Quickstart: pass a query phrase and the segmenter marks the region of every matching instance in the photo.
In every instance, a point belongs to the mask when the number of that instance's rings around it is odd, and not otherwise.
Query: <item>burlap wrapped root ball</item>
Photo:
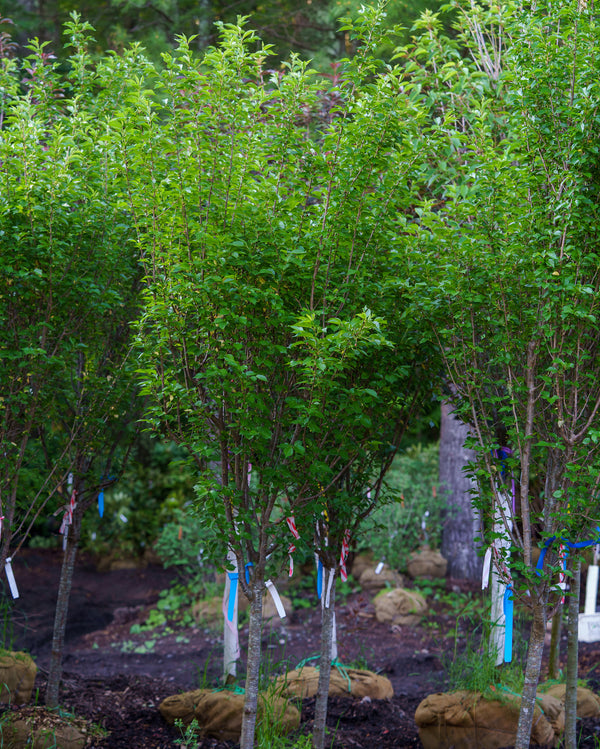
[[[380,623],[405,626],[417,624],[427,612],[427,604],[425,598],[417,591],[400,588],[382,591],[376,596],[373,602],[377,619]]]
[[[596,718],[600,717],[600,697],[591,690],[580,685],[577,689],[577,704],[576,709],[577,717],[582,718]],[[546,689],[543,685],[539,688],[543,691],[542,697],[546,695],[551,696],[559,700],[564,707],[566,692],[566,684],[555,684]]]
[[[37,667],[31,656],[23,652],[16,652],[6,651],[0,654],[0,702],[14,704],[24,704],[30,701],[37,671]]]
[[[390,680],[386,677],[367,670],[344,668],[339,669],[333,666],[330,674],[329,696],[344,696],[359,699],[366,697],[373,699],[390,699],[393,695],[393,689]],[[315,696],[317,692],[319,679],[319,669],[315,667],[305,666],[278,677],[274,684],[274,691],[287,697],[296,697],[303,699]]]
[[[239,741],[242,723],[242,715],[245,696],[228,690],[217,690],[200,689],[166,698],[159,706],[162,717],[172,726],[178,718],[187,726],[196,718],[200,733],[205,736],[210,736],[223,741]],[[300,726],[300,714],[296,707],[280,694],[270,691],[259,695],[258,708],[258,721],[266,718],[276,723],[280,732],[288,732]]]
[[[402,575],[385,564],[377,574],[377,567],[367,567],[361,574],[359,581],[360,587],[367,592],[372,594],[377,592],[390,586],[395,587],[402,586],[404,581]]]
[[[424,547],[418,551],[411,554],[407,564],[407,572],[412,579],[430,579],[445,578],[447,569],[447,561],[440,552]]]
[[[514,745],[517,729],[520,706],[520,698],[507,694],[500,700],[490,700],[485,698],[478,692],[459,691],[454,693],[441,693],[430,695],[420,703],[415,714],[415,720],[424,749],[497,749]],[[559,740],[551,724],[542,711],[540,705],[536,704],[534,713],[531,740],[531,746],[545,747],[558,745]],[[547,709],[556,709],[558,704],[556,700]]]

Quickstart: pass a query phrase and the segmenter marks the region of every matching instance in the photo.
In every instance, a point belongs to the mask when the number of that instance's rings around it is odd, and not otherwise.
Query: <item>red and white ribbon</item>
[[[340,575],[343,582],[347,581],[348,577],[346,566],[346,563],[349,552],[350,531],[346,530],[342,541],[340,561]]]
[[[293,576],[294,567],[293,556],[292,556],[296,548],[293,544],[290,544],[288,549],[289,561],[289,577]]]
[[[76,492],[77,491],[73,490],[69,503],[67,507],[63,516],[61,527],[59,533],[64,534],[69,525],[71,525],[73,521],[73,513],[76,506]]]
[[[295,519],[294,516],[286,517],[286,521],[289,528],[291,532],[295,539],[299,539],[300,537],[295,523]]]
[[[59,532],[63,535],[63,550],[65,550],[67,545],[68,529],[71,524],[72,526],[73,518],[73,513],[76,506],[76,490],[73,490],[71,496],[69,503],[65,511]]]
[[[559,548],[559,556],[560,570],[558,580],[559,580],[558,585],[560,589],[564,592],[567,586],[566,563],[566,548],[562,543]],[[564,593],[561,598],[561,604],[565,604],[565,598]]]
[[[297,541],[300,537],[296,527],[295,522],[294,516],[286,517],[286,521],[290,531],[294,537]],[[294,544],[290,544],[288,549],[289,561],[289,577],[292,577],[294,568],[293,558],[292,553],[296,550],[296,546]]]

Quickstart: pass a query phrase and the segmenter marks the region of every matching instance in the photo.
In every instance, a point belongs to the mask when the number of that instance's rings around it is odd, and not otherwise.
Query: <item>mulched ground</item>
[[[93,743],[94,749],[161,749],[174,746],[181,734],[163,721],[157,708],[165,697],[216,681],[220,671],[220,631],[198,625],[165,633],[130,633],[131,625],[142,620],[174,576],[159,566],[98,572],[92,559],[82,558],[76,569],[70,608],[60,705],[103,726],[110,735]],[[337,607],[339,659],[346,664],[364,664],[390,678],[396,695],[391,701],[355,701],[342,698],[330,699],[328,721],[332,749],[398,749],[421,746],[414,720],[415,708],[426,695],[444,688],[446,681],[444,666],[454,649],[454,640],[446,635],[456,622],[450,614],[435,610],[422,626],[394,628],[376,622],[369,596],[357,592]],[[58,551],[26,550],[12,563],[22,595],[14,609],[16,644],[34,655],[39,669],[36,683],[38,703],[43,703],[60,560]],[[316,607],[299,609],[285,624],[265,629],[263,644],[266,659],[275,671],[293,667],[302,659],[317,653],[319,638],[319,613]],[[600,646],[581,644],[581,671],[600,692]],[[599,721],[580,721],[580,748],[597,747],[600,725]],[[310,733],[314,700],[303,701],[301,733]],[[205,738],[198,745],[199,749],[231,749],[235,744]],[[240,634],[242,655],[247,642],[247,626]],[[151,639],[155,642],[147,652],[143,652]]]

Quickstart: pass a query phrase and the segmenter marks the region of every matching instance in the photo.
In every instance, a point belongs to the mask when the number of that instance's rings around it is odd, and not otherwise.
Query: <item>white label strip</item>
[[[10,557],[6,559],[5,566],[5,570],[7,578],[13,599],[19,598],[19,594],[14,575],[12,568],[11,559]]]
[[[272,598],[278,613],[281,619],[286,618],[286,613],[283,605],[279,595],[272,581],[268,579],[265,584]]]
[[[491,561],[492,555],[492,548],[488,547],[485,554],[483,563],[482,580],[482,589],[487,589],[489,582]]]
[[[330,599],[331,591],[334,580],[335,573],[333,569],[328,568],[324,570],[324,575],[327,581],[327,586],[325,600],[325,608],[330,608]]]
[[[378,575],[382,572],[384,566],[384,562],[382,561],[380,561],[377,566],[375,570],[375,574]]]

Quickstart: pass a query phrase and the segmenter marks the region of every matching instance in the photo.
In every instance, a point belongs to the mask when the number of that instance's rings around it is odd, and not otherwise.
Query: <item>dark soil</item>
[[[220,630],[199,626],[130,634],[131,625],[144,621],[149,609],[156,603],[160,591],[173,582],[173,574],[157,565],[99,573],[92,559],[83,557],[77,565],[71,598],[65,651],[61,706],[106,728],[107,737],[92,744],[97,749],[161,749],[174,746],[181,733],[163,722],[157,707],[165,697],[206,684],[215,684],[220,672],[219,654],[221,641]],[[388,676],[396,692],[392,701],[358,701],[342,698],[330,699],[328,719],[332,749],[379,749],[421,746],[414,720],[415,709],[424,697],[447,686],[444,665],[454,648],[454,640],[446,636],[456,621],[447,611],[434,610],[421,626],[391,628],[376,621],[370,595],[355,592],[337,607],[339,661],[368,668]],[[13,609],[15,645],[33,654],[38,667],[36,700],[43,705],[61,554],[55,551],[24,550],[12,563],[21,594]],[[295,667],[300,660],[318,653],[319,617],[317,606],[299,609],[288,621],[265,629],[263,643],[265,658],[274,673]],[[580,645],[581,674],[597,688],[600,684],[600,644]],[[593,747],[600,732],[599,721],[581,721],[581,747]],[[301,733],[310,733],[315,700],[303,701]],[[200,744],[201,749],[223,749],[236,745],[205,738]],[[244,659],[247,634],[247,626],[239,634]]]

